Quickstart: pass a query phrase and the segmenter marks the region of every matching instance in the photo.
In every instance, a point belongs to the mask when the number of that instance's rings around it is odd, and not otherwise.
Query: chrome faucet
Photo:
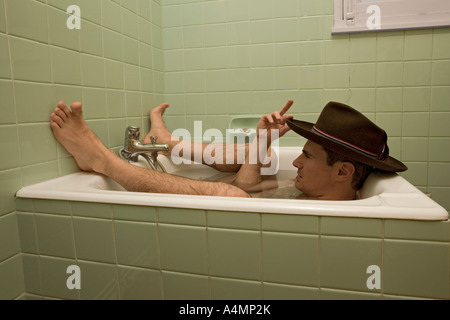
[[[158,152],[162,152],[166,153],[170,151],[170,148],[168,144],[157,144],[157,137],[150,137],[152,143],[143,143],[139,140],[140,136],[140,128],[131,126],[126,129],[125,135],[124,148],[120,150],[120,156],[128,162],[137,162],[139,156],[142,156],[148,163],[151,169],[161,172],[167,172],[163,166],[158,160]]]

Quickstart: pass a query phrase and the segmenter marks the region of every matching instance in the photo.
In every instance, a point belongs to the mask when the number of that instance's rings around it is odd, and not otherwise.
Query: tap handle
[[[128,138],[129,139],[133,139],[138,140],[140,137],[140,129],[139,127],[129,126],[126,131],[126,135]]]

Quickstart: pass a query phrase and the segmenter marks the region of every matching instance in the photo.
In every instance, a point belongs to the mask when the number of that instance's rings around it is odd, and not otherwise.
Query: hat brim
[[[408,167],[398,160],[389,156],[384,162],[370,157],[339,144],[316,134],[311,131],[315,124],[307,122],[292,119],[288,119],[287,124],[293,131],[309,140],[319,144],[335,152],[343,155],[362,163],[387,172],[403,172],[409,169]]]

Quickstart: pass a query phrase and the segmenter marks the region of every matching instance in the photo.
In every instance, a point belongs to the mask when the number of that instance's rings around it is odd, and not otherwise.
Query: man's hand
[[[294,103],[294,100],[289,100],[285,106],[279,111],[272,112],[274,113],[264,115],[261,119],[259,123],[257,129],[257,133],[259,137],[260,130],[266,130],[269,138],[271,135],[271,130],[279,130],[279,136],[280,138],[286,134],[290,129],[286,123],[286,119],[291,119],[294,117],[291,115],[285,115]]]

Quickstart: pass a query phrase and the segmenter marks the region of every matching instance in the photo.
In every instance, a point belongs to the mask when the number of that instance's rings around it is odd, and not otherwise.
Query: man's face
[[[326,195],[328,190],[332,187],[333,166],[329,166],[327,163],[327,154],[322,146],[308,140],[303,149],[303,153],[292,163],[298,169],[298,173],[295,185],[298,190],[302,191],[305,196],[314,198]]]

